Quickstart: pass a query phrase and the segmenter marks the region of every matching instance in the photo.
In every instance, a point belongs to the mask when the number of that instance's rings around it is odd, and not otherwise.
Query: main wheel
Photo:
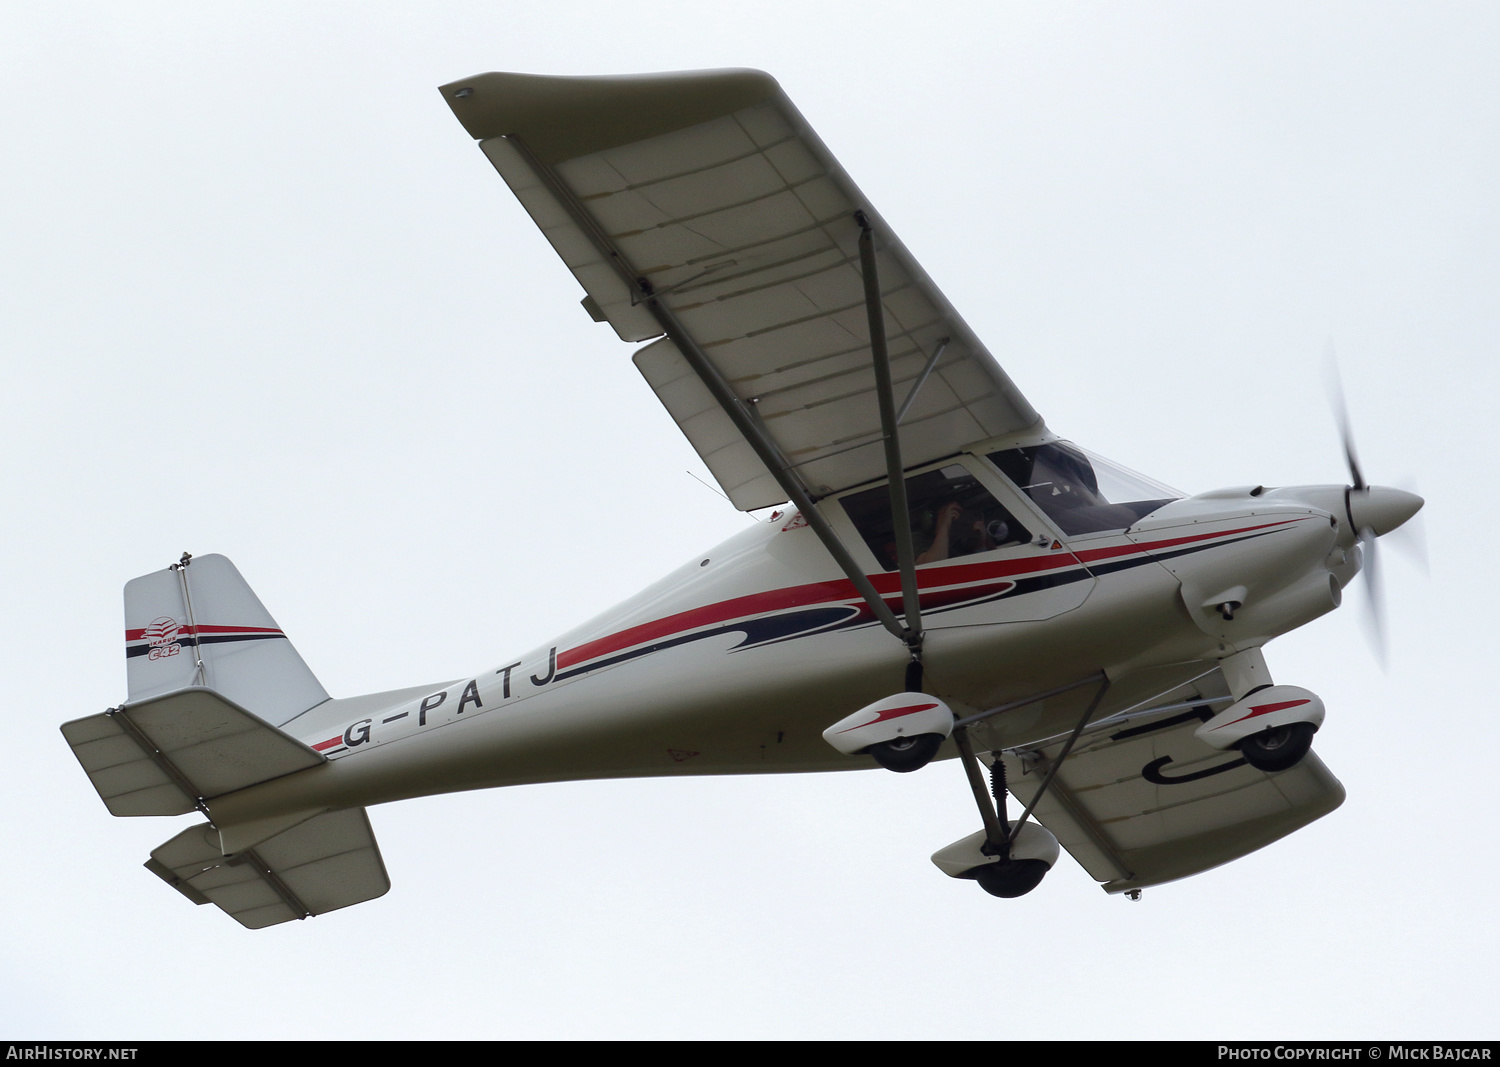
[[[1249,736],[1240,742],[1239,749],[1246,762],[1257,769],[1267,772],[1286,770],[1295,765],[1310,751],[1315,729],[1312,723],[1298,722],[1277,727]]]
[[[921,734],[909,737],[901,737],[891,741],[874,744],[869,747],[868,754],[884,768],[901,773],[914,771],[926,765],[934,757],[944,741],[944,737],[939,734]]]
[[[987,893],[1000,898],[1015,898],[1027,894],[1039,884],[1049,869],[1049,865],[1041,859],[1003,859],[998,862],[975,868],[971,875]]]

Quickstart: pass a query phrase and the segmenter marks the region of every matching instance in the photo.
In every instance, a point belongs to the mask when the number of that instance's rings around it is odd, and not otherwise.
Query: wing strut
[[[950,343],[951,337],[942,337],[939,341],[907,395],[901,406],[896,413],[895,420],[898,427],[904,420],[918,394]]]
[[[664,331],[762,461],[887,630],[904,641],[908,641],[908,631],[881,597],[821,513],[799,478],[752,414],[680,325],[673,314],[653,297],[648,296],[644,303],[661,325]]]
[[[660,300],[648,280],[636,271],[613,241],[582,207],[570,188],[518,137],[509,134],[507,138],[578,227],[632,292],[632,303],[645,306],[677,349],[801,514],[885,628],[912,648],[919,648],[920,636],[916,628],[902,625],[816,507],[805,485],[754,415],[700,349],[674,315]],[[886,435],[893,437],[894,419],[889,372],[886,368],[881,397],[883,419],[889,406],[892,417],[887,424]],[[915,670],[908,670],[908,684],[914,672],[920,681],[920,661],[913,651]],[[898,465],[891,484],[904,490]],[[909,525],[897,522],[898,531],[905,527],[909,544]],[[910,594],[915,603],[915,582],[913,573]],[[906,584],[907,567],[903,569],[903,590]],[[877,366],[884,366],[884,361],[877,358]]]
[[[859,248],[873,364],[882,427],[889,488],[888,492],[902,589],[905,631],[900,635],[910,651],[912,662],[907,681],[908,690],[921,691],[922,637],[920,609],[908,504],[900,446],[897,416],[889,364],[887,341],[872,229],[863,211],[854,214],[860,228]],[[919,380],[908,400],[914,399]]]

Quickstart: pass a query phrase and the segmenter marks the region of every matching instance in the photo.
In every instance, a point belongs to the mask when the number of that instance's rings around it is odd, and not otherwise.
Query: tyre
[[[1004,898],[1015,898],[1027,894],[1039,884],[1049,869],[1049,865],[1041,859],[1004,859],[996,863],[984,865],[973,870],[972,876],[986,892],[993,896]]]
[[[882,767],[900,773],[915,771],[926,765],[934,757],[944,741],[944,737],[939,734],[921,734],[910,737],[902,737],[891,741],[874,744],[867,751]]]
[[[1250,765],[1264,772],[1272,772],[1286,770],[1297,764],[1310,750],[1315,729],[1311,723],[1297,722],[1273,728],[1250,736],[1240,742],[1239,749],[1242,755]]]

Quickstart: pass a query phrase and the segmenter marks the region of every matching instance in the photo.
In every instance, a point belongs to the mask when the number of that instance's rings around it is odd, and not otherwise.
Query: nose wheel
[[[998,862],[978,867],[973,870],[972,876],[986,892],[993,896],[1008,899],[1022,896],[1036,888],[1050,868],[1049,864],[1039,859],[1014,859],[1006,858]]]
[[[1257,769],[1266,772],[1274,772],[1288,769],[1297,764],[1310,751],[1316,727],[1310,722],[1293,722],[1251,735],[1240,742],[1239,749],[1246,762]]]

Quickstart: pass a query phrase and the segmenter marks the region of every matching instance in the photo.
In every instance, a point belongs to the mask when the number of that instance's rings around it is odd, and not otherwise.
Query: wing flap
[[[1105,722],[1081,739],[1036,807],[1035,816],[1109,893],[1159,884],[1203,871],[1253,852],[1334,810],[1345,799],[1342,785],[1312,753],[1291,769],[1270,775],[1252,768],[1235,752],[1214,750],[1192,735],[1213,711],[1207,705],[1143,715],[1112,726]],[[1007,752],[1004,757],[1010,788],[1018,798],[1029,805],[1064,741],[1057,739],[1047,744]],[[1201,682],[1222,681],[1216,674]]]
[[[736,508],[748,511],[781,503],[786,497],[776,480],[672,342],[664,338],[638,351],[632,360]]]

